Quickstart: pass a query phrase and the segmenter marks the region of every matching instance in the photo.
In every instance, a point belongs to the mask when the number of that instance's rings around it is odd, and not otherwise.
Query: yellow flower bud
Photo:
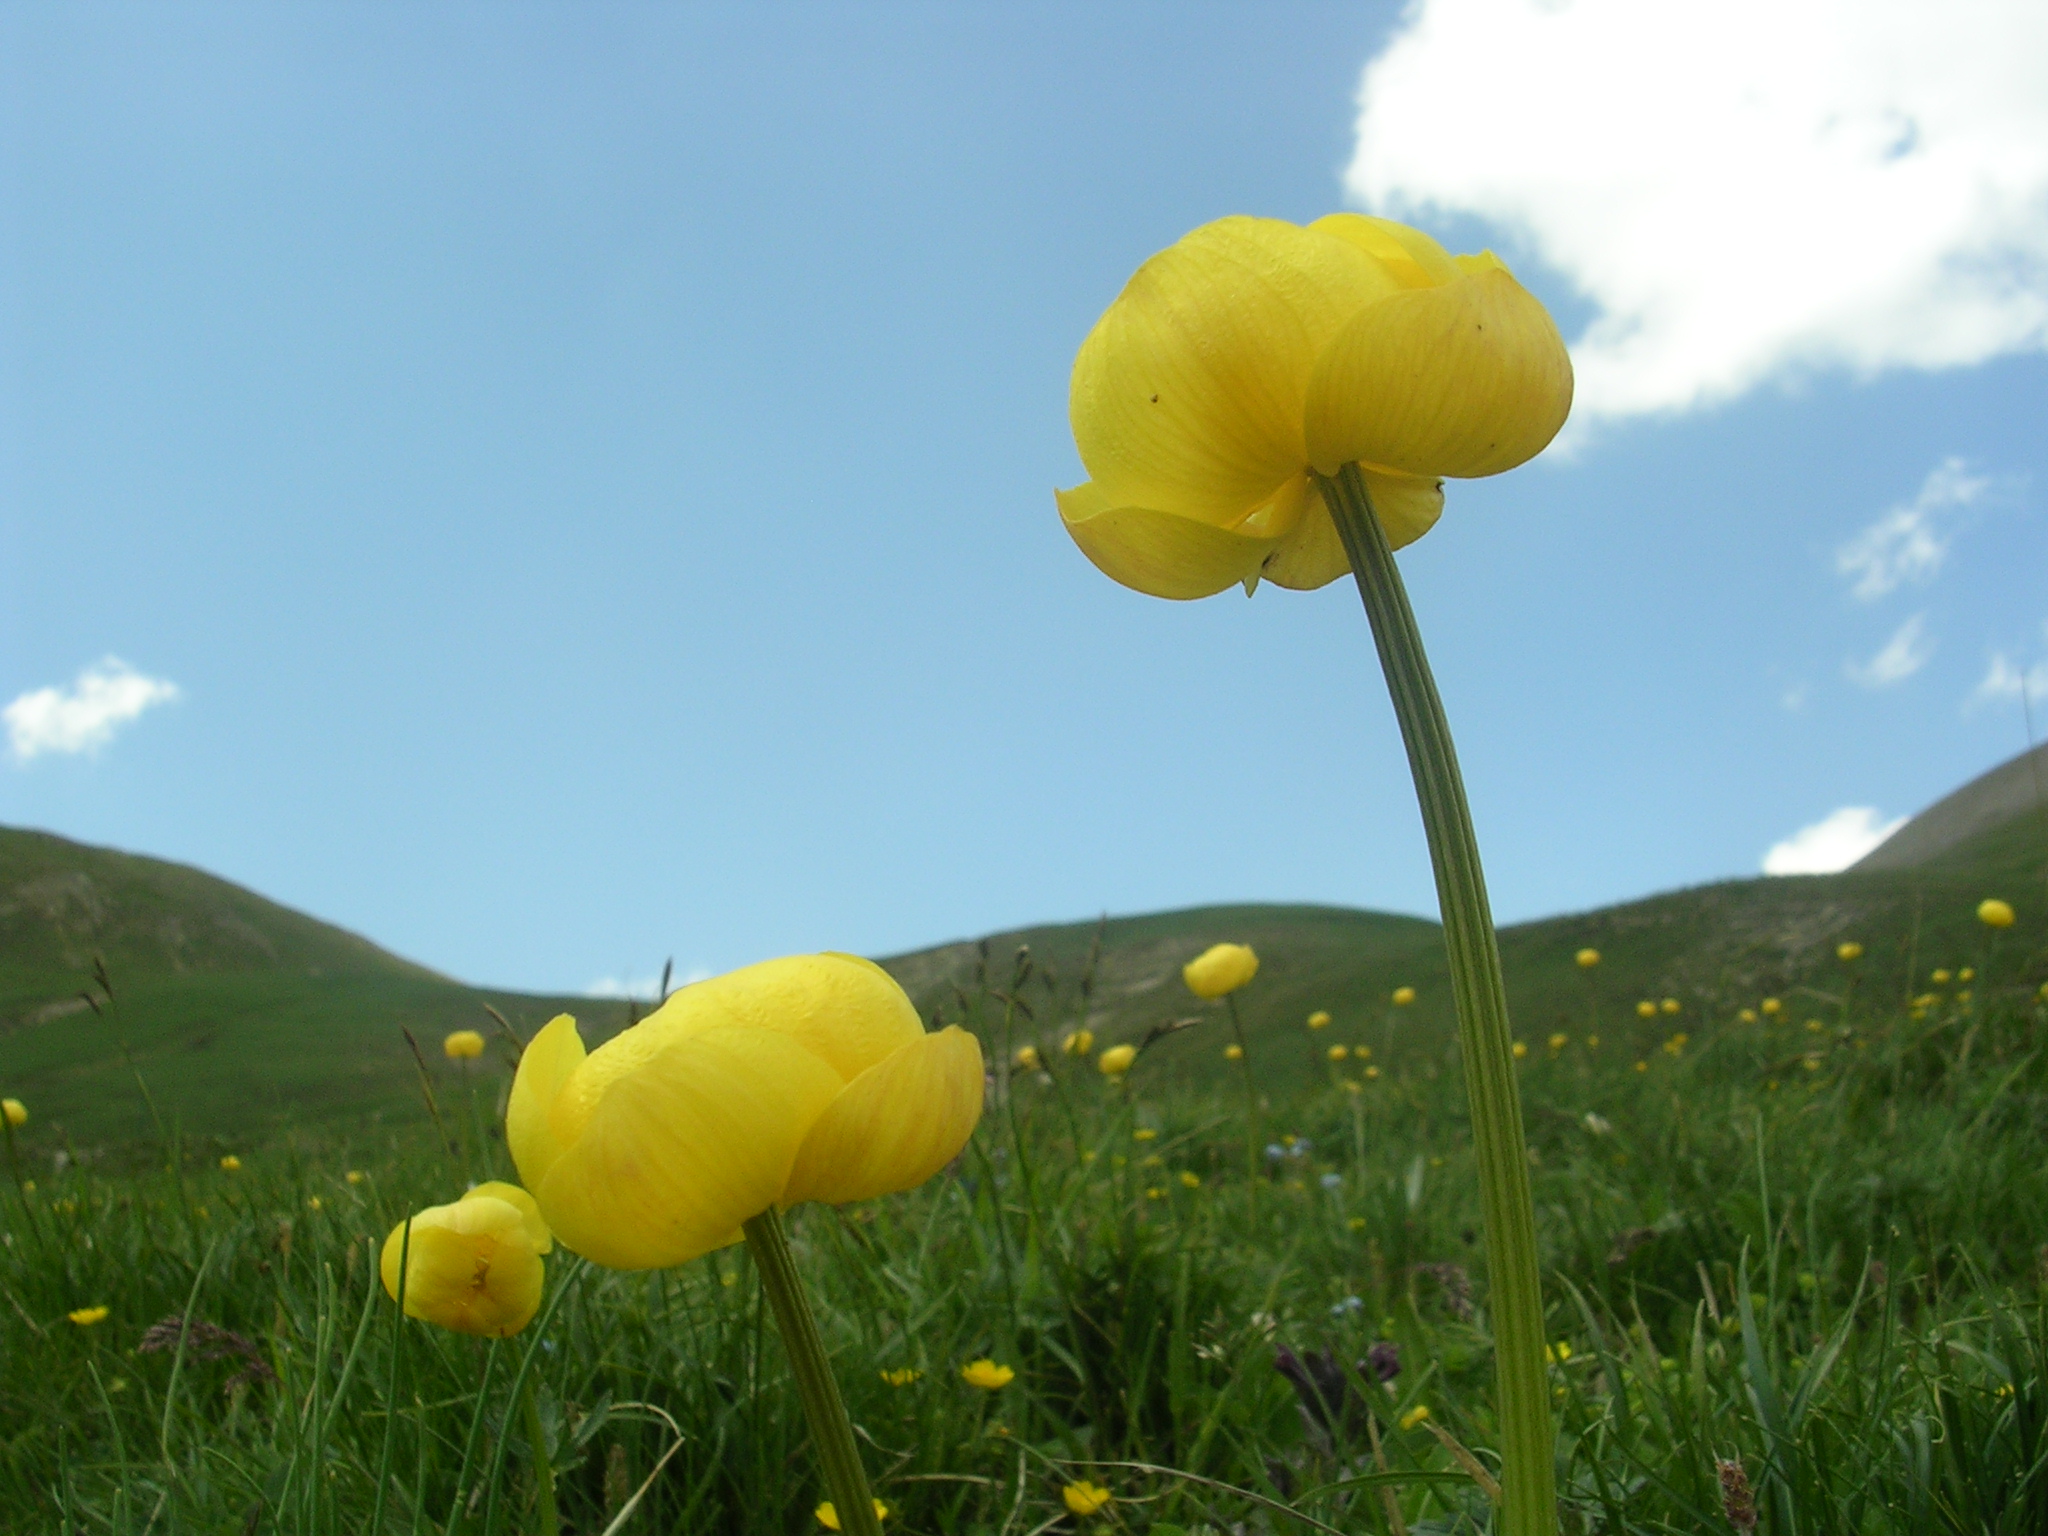
[[[955,1026],[928,1034],[905,992],[881,967],[852,955],[822,954],[769,961],[679,990],[651,1015],[586,1055],[573,1018],[561,1015],[538,1033],[522,1055],[507,1109],[507,1139],[520,1173],[555,1235],[571,1250],[613,1268],[669,1267],[739,1239],[742,1224],[769,1209],[814,1200],[838,1204],[914,1188],[936,1174],[961,1151],[982,1113],[983,1059],[976,1037]]]
[[[1129,1044],[1122,1044],[1103,1050],[1097,1061],[1098,1068],[1104,1075],[1119,1078],[1129,1071],[1137,1056],[1137,1048]]]
[[[1934,970],[1931,974],[1931,981],[1937,985],[1947,985],[1952,979],[1952,973],[1944,968]]]
[[[11,1127],[19,1127],[27,1123],[29,1116],[25,1106],[19,1099],[11,1098],[0,1099],[0,1114],[4,1114],[6,1124]]]
[[[1069,1033],[1062,1039],[1061,1048],[1066,1055],[1085,1056],[1092,1050],[1094,1038],[1091,1030],[1084,1028]]]
[[[1016,1374],[1013,1368],[995,1362],[991,1359],[983,1358],[969,1362],[962,1369],[962,1379],[969,1385],[982,1390],[993,1392],[1003,1387],[1013,1380]]]
[[[223,1171],[232,1172],[239,1171],[243,1165],[241,1159],[236,1155],[231,1153],[223,1156],[219,1159],[219,1166]]]
[[[814,1516],[821,1527],[836,1533],[842,1529],[835,1505],[830,1501],[823,1501],[814,1509]],[[886,1522],[891,1513],[891,1508],[878,1498],[873,1498],[872,1502],[877,1522]]]
[[[1416,1000],[1417,993],[1414,987],[1405,985],[1394,989],[1391,995],[1391,1001],[1395,1006],[1404,1007],[1412,1005]]]
[[[1417,1405],[1400,1416],[1399,1422],[1400,1429],[1411,1430],[1431,1418],[1431,1413],[1426,1405]]]
[[[1660,1008],[1664,1015],[1675,1015],[1681,1012],[1682,1006],[1677,998],[1668,997],[1662,1000]]]
[[[1234,992],[1251,981],[1259,969],[1258,957],[1248,945],[1218,943],[1183,967],[1184,984],[1198,997],[1212,999]]]
[[[1080,1519],[1093,1515],[1113,1500],[1113,1493],[1108,1489],[1084,1480],[1065,1485],[1062,1490],[1062,1498],[1069,1512]]]
[[[1768,1017],[1774,1017],[1782,1011],[1782,1001],[1775,997],[1768,997],[1762,1000],[1760,1007],[1762,1014]]]
[[[1976,911],[1980,922],[1989,928],[2001,929],[2012,926],[2015,921],[2015,912],[2010,904],[2000,899],[1993,898],[1982,901]]]
[[[1226,1045],[1224,1053],[1227,1060],[1238,1061],[1243,1059],[1244,1053],[1243,1048],[1235,1043]]]
[[[481,1056],[485,1046],[484,1037],[477,1031],[468,1029],[451,1032],[446,1036],[443,1043],[444,1053],[449,1060],[473,1059]]]
[[[1590,969],[1598,966],[1601,962],[1601,956],[1599,950],[1588,947],[1578,950],[1575,956],[1576,964],[1583,969]]]
[[[1037,1070],[1041,1064],[1039,1054],[1035,1047],[1027,1045],[1016,1051],[1013,1062],[1018,1069],[1026,1071]]]
[[[404,1313],[458,1332],[487,1337],[509,1337],[523,1329],[538,1310],[545,1277],[541,1256],[553,1247],[548,1230],[531,1195],[515,1186],[496,1182],[477,1186],[452,1204],[428,1208],[410,1218],[394,1227],[381,1252],[380,1273],[387,1295],[398,1298],[401,1256],[405,1265]]]
[[[1331,1015],[1326,1011],[1317,1010],[1309,1015],[1306,1022],[1309,1029],[1318,1030],[1329,1026],[1332,1021]]]
[[[1636,1009],[1638,1016],[1645,1019],[1654,1019],[1657,1015],[1657,1006],[1654,1001],[1646,999],[1638,1002]]]
[[[1183,1187],[1192,1190],[1200,1187],[1201,1183],[1200,1176],[1192,1171],[1183,1170],[1179,1175],[1179,1181]]]
[[[1568,1043],[1568,1036],[1561,1032],[1549,1036],[1547,1042],[1548,1048],[1553,1052],[1561,1052]]]
[[[1837,945],[1836,954],[1839,961],[1847,963],[1860,959],[1864,952],[1862,944],[1855,941],[1846,941]]]
[[[109,1316],[109,1307],[102,1305],[73,1310],[67,1313],[67,1317],[73,1324],[82,1328],[91,1327],[103,1322]]]
[[[1513,1057],[1518,1060],[1526,1058],[1528,1051],[1527,1043],[1520,1041],[1514,1041],[1511,1048]]]

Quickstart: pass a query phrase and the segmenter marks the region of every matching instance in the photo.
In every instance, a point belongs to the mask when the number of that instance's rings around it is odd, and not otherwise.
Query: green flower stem
[[[1262,1145],[1262,1131],[1256,1083],[1252,1076],[1248,1045],[1233,991],[1225,996],[1234,1038],[1239,1050],[1239,1066],[1246,1097],[1247,1174],[1249,1208],[1252,1221],[1256,1221]]]
[[[773,1207],[743,1224],[743,1231],[785,1344],[818,1458],[843,1531],[848,1536],[880,1536],[880,1526],[853,1432],[779,1217]]]
[[[1533,1208],[1504,984],[1476,839],[1450,732],[1406,591],[1358,467],[1347,465],[1337,476],[1316,479],[1346,549],[1364,603],[1410,761],[1433,863],[1457,1013],[1484,1215],[1501,1426],[1502,1484],[1501,1530],[1505,1536],[1552,1536],[1558,1530],[1542,1304]]]
[[[521,1409],[524,1429],[530,1445],[537,1488],[538,1525],[541,1536],[559,1536],[560,1526],[553,1473],[544,1426],[538,1409],[536,1377],[529,1377],[522,1394]]]

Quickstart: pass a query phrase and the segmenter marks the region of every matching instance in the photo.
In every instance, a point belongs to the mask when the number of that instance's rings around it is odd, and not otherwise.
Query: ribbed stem
[[[744,1224],[743,1231],[786,1347],[824,1478],[844,1533],[848,1536],[879,1536],[881,1531],[851,1426],[777,1212],[773,1207]]]
[[[1347,466],[1336,476],[1316,479],[1346,549],[1367,612],[1411,766],[1434,869],[1456,1008],[1482,1198],[1501,1423],[1502,1487],[1501,1530],[1505,1536],[1554,1536],[1558,1530],[1541,1293],[1527,1158],[1503,978],[1477,844],[1450,731],[1401,577],[1357,466]]]
[[[546,1441],[545,1428],[538,1409],[537,1394],[537,1378],[529,1377],[522,1395],[522,1419],[532,1455],[537,1494],[537,1523],[540,1536],[559,1536],[560,1525],[553,1472]]]

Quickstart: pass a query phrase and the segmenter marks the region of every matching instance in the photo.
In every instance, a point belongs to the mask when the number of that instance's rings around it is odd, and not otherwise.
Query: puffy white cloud
[[[117,658],[110,656],[82,671],[70,688],[46,687],[21,694],[0,712],[14,757],[22,763],[41,755],[92,753],[108,743],[120,728],[152,706],[177,700],[180,691],[173,682],[144,675]]]
[[[661,978],[658,974],[644,977],[601,977],[582,988],[582,995],[595,998],[638,1000],[644,1002],[659,1001]],[[671,990],[709,979],[712,973],[707,968],[697,967],[678,978],[672,976],[670,982]]]
[[[1766,876],[1835,873],[1858,861],[1906,823],[1906,816],[1880,823],[1878,811],[1871,807],[1843,807],[1770,847],[1762,861],[1762,871]]]
[[[2029,703],[2048,699],[2048,658],[2024,668],[2002,652],[1993,655],[1986,675],[1973,691],[1966,703],[1966,708],[2006,700],[2020,700],[2023,696]]]
[[[1850,678],[1868,688],[1880,688],[1897,684],[1919,671],[1933,653],[1933,643],[1925,637],[1925,614],[1916,614],[1905,621],[1868,663],[1850,663],[1847,669]]]
[[[1356,150],[1346,185],[1363,206],[1418,217],[1476,215],[1570,281],[1594,310],[1574,349],[1581,420],[1696,408],[1810,371],[1953,367],[2048,346],[2048,6],[2025,0],[1726,0],[1707,8],[1614,0],[1417,0],[1362,76]]]
[[[1837,572],[1852,579],[1852,594],[1868,602],[1888,594],[1907,581],[1925,582],[1937,574],[1946,556],[1950,537],[1941,525],[1944,515],[1979,502],[1992,483],[1988,477],[1971,473],[1965,460],[1951,456],[1930,472],[1913,501],[1895,505],[1837,551]]]

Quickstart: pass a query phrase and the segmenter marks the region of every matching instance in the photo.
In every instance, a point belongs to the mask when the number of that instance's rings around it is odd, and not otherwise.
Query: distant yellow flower
[[[1404,1007],[1412,1005],[1415,1001],[1417,995],[1415,987],[1405,985],[1394,989],[1391,995],[1391,1001],[1395,1006]]]
[[[1689,1035],[1684,1032],[1676,1032],[1664,1042],[1662,1049],[1668,1054],[1675,1057],[1682,1053],[1689,1041]]]
[[[1656,1018],[1657,1012],[1657,1006],[1654,1001],[1645,999],[1638,1002],[1635,1010],[1639,1017],[1646,1019]]]
[[[1782,1001],[1776,997],[1766,997],[1760,1004],[1762,1014],[1773,1018],[1782,1011]]]
[[[516,1165],[551,1229],[571,1250],[614,1269],[671,1267],[736,1240],[742,1224],[768,1210],[814,1200],[839,1205],[917,1187],[959,1154],[982,1114],[984,1064],[976,1037],[956,1026],[929,1033],[906,993],[881,967],[856,956],[825,954],[773,960],[679,989],[655,1012],[587,1054],[572,1018],[563,1014],[544,1027],[525,1048],[509,1096],[505,1134]]]
[[[1062,1490],[1063,1501],[1070,1513],[1079,1518],[1091,1517],[1114,1499],[1111,1490],[1084,1480],[1068,1484]]]
[[[1951,981],[1952,975],[1950,971],[1944,968],[1934,970],[1931,974],[1931,981],[1936,985],[1946,985]]]
[[[1312,1030],[1317,1030],[1327,1027],[1332,1021],[1331,1015],[1325,1011],[1318,1010],[1308,1016],[1306,1023],[1308,1028]]]
[[[1082,1057],[1087,1055],[1093,1050],[1094,1038],[1091,1030],[1084,1028],[1067,1033],[1062,1039],[1061,1046],[1063,1053],[1073,1056]]]
[[[444,1039],[443,1046],[446,1057],[452,1060],[474,1059],[481,1056],[485,1047],[484,1037],[476,1030],[460,1030],[449,1033]]]
[[[1188,989],[1202,999],[1212,999],[1224,996],[1241,988],[1254,978],[1259,968],[1258,957],[1247,944],[1217,943],[1183,966],[1183,980]]]
[[[1361,1044],[1353,1047],[1353,1055],[1355,1059],[1362,1061],[1369,1059],[1373,1053],[1372,1048],[1368,1045]]]
[[[1225,1046],[1224,1054],[1227,1060],[1235,1061],[1243,1059],[1244,1053],[1242,1047],[1234,1043]]]
[[[1633,1070],[1639,1073],[1646,1073],[1649,1069],[1649,1063],[1644,1060],[1638,1060],[1634,1065]]]
[[[1528,1047],[1526,1043],[1521,1041],[1514,1041],[1512,1045],[1512,1054],[1515,1059],[1525,1059],[1528,1053]]]
[[[1586,1045],[1589,1050],[1597,1050],[1601,1043],[1601,1037],[1597,1034],[1591,1034],[1586,1039]]]
[[[961,1377],[968,1385],[987,1391],[993,1392],[1005,1386],[1015,1378],[1015,1370],[1007,1365],[999,1364],[988,1358],[982,1358],[971,1361],[962,1367]]]
[[[1738,1022],[1745,1024],[1755,1024],[1758,1020],[1758,1016],[1755,1010],[1745,1007],[1738,1012]]]
[[[1553,1052],[1562,1051],[1568,1043],[1568,1036],[1561,1031],[1550,1035],[1547,1041],[1548,1048]]]
[[[503,1182],[477,1185],[452,1204],[428,1208],[410,1218],[394,1227],[383,1247],[379,1269],[386,1293],[398,1299],[401,1256],[404,1260],[404,1313],[455,1331],[485,1337],[510,1337],[525,1327],[539,1307],[544,1281],[543,1255],[552,1249],[552,1237],[537,1205],[527,1191]]]
[[[819,1524],[826,1529],[835,1532],[842,1530],[835,1505],[830,1501],[823,1501],[814,1509],[814,1516]],[[877,1522],[885,1522],[890,1516],[892,1509],[877,1497],[872,1500]]]
[[[1179,1181],[1183,1187],[1192,1190],[1200,1187],[1202,1181],[1197,1173],[1185,1170],[1178,1175]]]
[[[94,1326],[104,1321],[109,1315],[109,1308],[104,1305],[75,1309],[67,1313],[69,1321],[82,1328]]]
[[[1861,958],[1864,952],[1863,944],[1853,941],[1845,941],[1837,946],[1836,953],[1838,960],[1847,963]]]
[[[219,1167],[224,1171],[232,1172],[239,1171],[243,1165],[240,1158],[233,1153],[222,1156],[219,1160]]]
[[[1819,1018],[1809,1018],[1805,1024],[1806,1030],[1811,1033],[1820,1033],[1824,1031],[1826,1026]]]
[[[1350,1052],[1348,1047],[1342,1044],[1336,1044],[1329,1047],[1326,1053],[1328,1061],[1334,1062],[1341,1062],[1349,1058]]]
[[[1419,1404],[1402,1414],[1398,1422],[1402,1430],[1412,1430],[1432,1417],[1430,1411],[1426,1405]]]
[[[351,1185],[360,1185],[365,1181],[366,1175],[358,1170],[348,1170],[344,1176],[347,1183]]]
[[[1026,1045],[1016,1051],[1013,1059],[1015,1065],[1019,1070],[1030,1071],[1039,1069],[1041,1065],[1039,1053],[1034,1046]]]
[[[1546,1348],[1546,1359],[1553,1364],[1562,1364],[1568,1361],[1572,1355],[1572,1348],[1568,1341],[1560,1340]]]
[[[1666,997],[1660,1004],[1661,1011],[1666,1015],[1675,1015],[1681,1012],[1681,1004],[1676,998]]]
[[[306,1204],[309,1210],[318,1211],[323,1208],[323,1203],[320,1197],[316,1195],[308,1197]]]
[[[1364,1070],[1364,1077],[1370,1080],[1375,1080],[1381,1075],[1380,1070],[1377,1066],[1368,1065]]]
[[[1148,1142],[1157,1138],[1159,1131],[1150,1127],[1140,1127],[1133,1130],[1133,1139],[1140,1142]]]
[[[1366,1230],[1367,1223],[1364,1217],[1353,1216],[1346,1221],[1347,1230],[1354,1232]]]
[[[1956,980],[1963,983],[1967,983],[1973,980],[1976,973],[1973,967],[1964,966],[1956,974]]]
[[[1977,915],[1980,922],[1988,927],[1999,929],[2010,927],[2015,921],[2015,912],[2011,905],[2001,899],[1991,898],[1981,902],[1977,909]]]
[[[1068,533],[1097,567],[1122,584],[1156,596],[1188,600],[1265,579],[1290,588],[1313,589],[1350,573],[1337,533],[1310,473],[1359,463],[1390,544],[1401,548],[1431,527],[1442,509],[1441,477],[1497,474],[1537,454],[1562,425],[1571,397],[1570,359],[1549,315],[1492,254],[1454,257],[1422,232],[1384,219],[1337,213],[1303,227],[1272,219],[1228,217],[1195,230],[1142,265],[1088,336],[1073,367],[1069,417],[1089,482],[1057,496]]]
[[[0,1115],[4,1115],[5,1123],[11,1127],[19,1127],[27,1123],[29,1116],[25,1106],[19,1099],[9,1097],[0,1100]]]
[[[2038,992],[2038,997],[2044,1002],[2048,1002],[2048,982],[2044,982]]]
[[[1156,1201],[1166,1199],[1167,1191],[1164,1187],[1153,1186],[1146,1189],[1144,1193],[1148,1200]]]
[[[1103,1051],[1097,1061],[1098,1068],[1104,1075],[1119,1078],[1129,1071],[1137,1056],[1137,1047],[1127,1043],[1111,1047]]]
[[[1601,962],[1600,952],[1596,949],[1588,947],[1578,950],[1575,956],[1576,964],[1583,969],[1590,969],[1598,966]]]
[[[914,1368],[905,1367],[894,1369],[885,1369],[880,1372],[881,1379],[887,1384],[898,1388],[912,1384],[921,1379],[922,1372]]]

